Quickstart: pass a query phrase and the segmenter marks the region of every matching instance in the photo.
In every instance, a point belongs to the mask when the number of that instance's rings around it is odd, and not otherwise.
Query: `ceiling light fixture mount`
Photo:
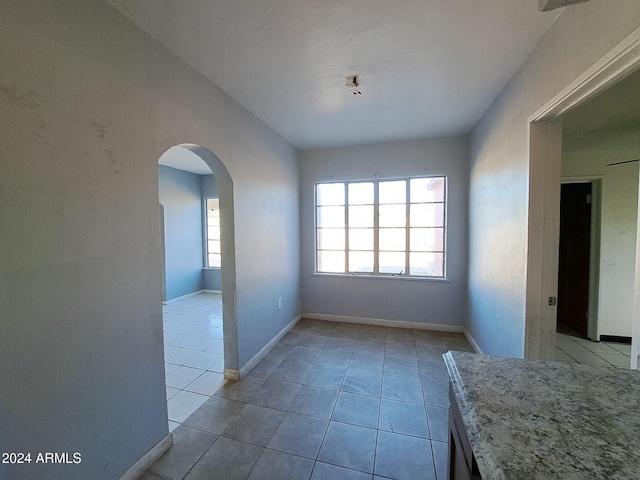
[[[359,91],[360,81],[359,77],[356,73],[356,75],[347,76],[346,79],[346,86],[350,88],[348,89],[355,95],[360,95],[362,94],[360,90]]]

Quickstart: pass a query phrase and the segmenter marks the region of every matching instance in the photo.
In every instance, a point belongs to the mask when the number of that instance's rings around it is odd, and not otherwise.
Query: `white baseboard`
[[[464,329],[464,334],[467,340],[477,354],[483,354],[483,352],[469,331],[465,328]]]
[[[177,297],[171,299],[166,301],[166,304],[169,305],[175,302],[203,293],[203,290],[198,290],[198,291],[187,294]]]
[[[140,478],[148,468],[160,458],[173,444],[173,437],[172,433],[170,433],[160,441],[121,476],[120,480],[135,480]]]
[[[167,305],[175,302],[181,300],[194,296],[204,293],[220,294],[223,293],[219,290],[215,290],[203,289],[197,291],[174,298],[163,302],[163,304]]]
[[[358,323],[370,325],[376,325],[388,327],[406,328],[437,331],[463,333],[464,326],[415,322],[370,318],[311,313],[304,313],[301,318],[349,323]]]
[[[239,374],[240,378],[244,377],[272,348],[299,322],[303,315],[298,315],[286,326],[268,343],[248,362],[240,369]]]

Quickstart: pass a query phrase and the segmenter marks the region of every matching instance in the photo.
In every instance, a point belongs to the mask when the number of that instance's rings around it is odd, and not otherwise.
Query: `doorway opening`
[[[598,267],[599,261],[600,179],[592,182],[564,182],[561,186],[560,215],[557,322],[557,332],[584,339],[597,340]]]
[[[556,302],[559,292],[558,276],[559,266],[558,249],[560,230],[561,165],[564,115],[621,82],[640,68],[640,29],[638,29],[530,117],[529,200],[529,223],[527,258],[527,290],[526,301],[525,358],[532,359],[552,360],[554,355],[558,309]],[[640,331],[640,257],[637,253],[639,244],[634,239],[632,255],[625,260],[633,271],[632,280],[626,283],[635,285],[630,295],[628,320],[632,325],[632,347],[629,352],[631,367],[637,368]],[[638,185],[638,173],[631,179]],[[593,335],[588,324],[587,336]],[[637,197],[635,203],[637,220]]]
[[[227,378],[237,380],[237,326],[235,304],[235,249],[233,243],[233,187],[230,175],[220,160],[210,151],[197,145],[183,144],[168,149],[159,159],[158,172],[161,230],[159,237],[162,244],[163,258],[162,264],[163,324],[169,428],[173,430],[220,388]]]

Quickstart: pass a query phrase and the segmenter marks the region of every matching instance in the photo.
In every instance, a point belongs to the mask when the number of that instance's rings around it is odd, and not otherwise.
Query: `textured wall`
[[[633,0],[594,0],[566,8],[489,108],[471,134],[471,151],[469,217],[469,317],[466,325],[484,353],[521,358],[524,354],[529,164],[528,117],[609,51],[640,25],[640,2]]]
[[[236,261],[237,353],[231,368],[241,367],[299,313],[298,175],[296,149],[101,0],[0,2],[0,270],[0,451],[81,452],[81,465],[0,466],[0,478],[61,479],[116,479],[168,433],[162,344],[158,159],[168,148],[181,143],[201,144],[216,154],[228,170],[234,183]],[[283,309],[275,309],[278,297],[283,298]]]
[[[159,196],[160,202],[164,207],[165,257],[167,301],[203,289],[203,218],[201,184],[201,176],[161,165],[159,169]]]

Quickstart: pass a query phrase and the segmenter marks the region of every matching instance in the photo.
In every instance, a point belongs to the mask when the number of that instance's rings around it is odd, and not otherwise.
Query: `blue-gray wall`
[[[0,465],[0,478],[112,480],[118,478],[168,434],[163,356],[158,158],[171,147],[188,142],[204,146],[216,155],[228,172],[233,189],[235,264],[234,287],[238,315],[225,320],[237,326],[229,343],[225,337],[225,367],[233,342],[237,351],[229,358],[230,368],[239,369],[300,313],[299,274],[299,208],[297,150],[200,74],[189,67],[102,0],[0,2],[0,282],[0,450],[18,452],[82,452],[82,464]],[[282,310],[277,310],[277,298],[282,298]]]
[[[467,136],[434,139],[304,151],[300,156],[301,220],[301,233],[303,312],[315,314],[462,326],[466,315],[467,229],[468,169],[469,146]],[[322,181],[404,177],[420,175],[446,175],[448,180],[446,280],[357,277],[314,274],[315,262],[314,183]]]
[[[206,268],[204,227],[206,220],[203,210],[205,198],[218,197],[218,189],[214,175],[200,175],[161,165],[159,165],[159,192],[160,202],[164,208],[166,286],[167,301],[175,298],[202,290],[221,290],[221,268]]]
[[[202,198],[217,198],[219,194],[218,193],[218,188],[216,180],[214,175],[200,175],[200,184],[202,192]]]
[[[166,294],[168,300],[202,290],[203,286],[203,219],[201,185],[201,176],[161,165],[158,167],[159,189],[159,199],[164,208]]]
[[[530,169],[529,117],[593,65],[639,26],[640,4],[637,0],[593,0],[573,7],[565,9],[491,105],[471,133],[469,223],[469,314],[466,327],[485,354],[522,358],[525,354],[528,236],[532,227],[528,224]]]

